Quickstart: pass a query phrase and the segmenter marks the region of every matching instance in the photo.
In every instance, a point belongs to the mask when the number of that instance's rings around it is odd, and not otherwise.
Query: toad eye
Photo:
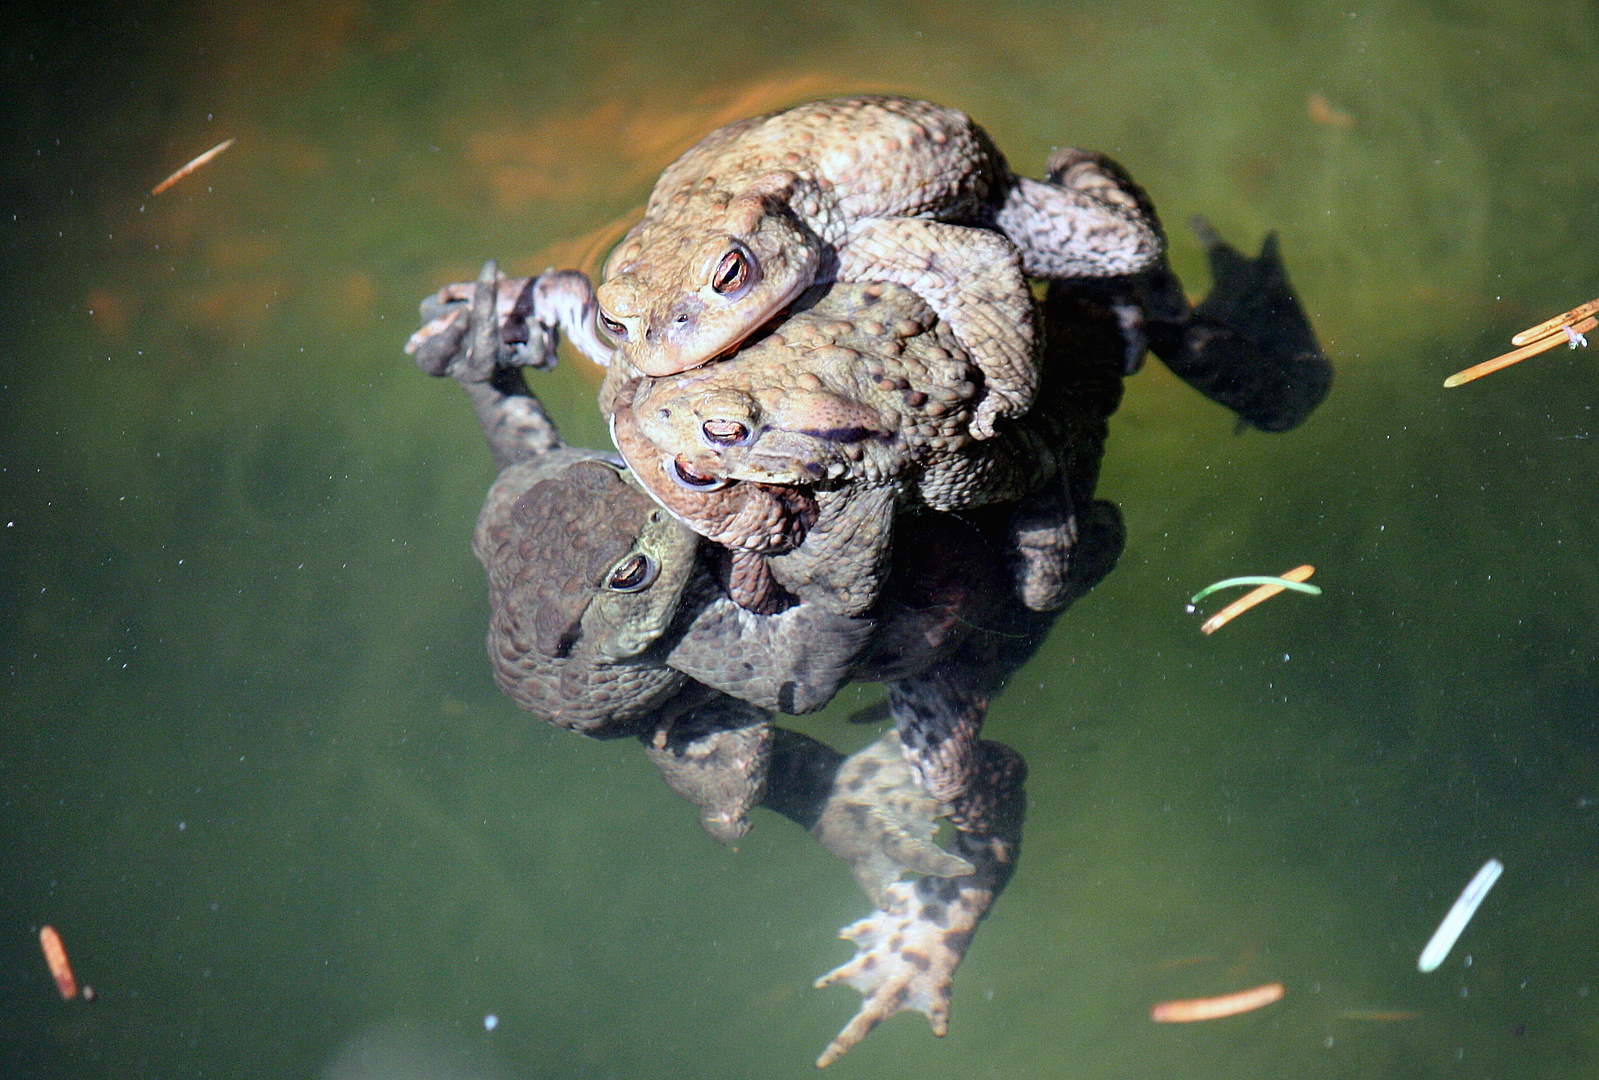
[[[730,486],[729,481],[711,475],[698,472],[688,462],[687,455],[680,454],[672,461],[670,472],[672,479],[680,486],[688,490],[705,492],[716,491]]]
[[[597,314],[598,321],[605,332],[617,340],[625,340],[627,335],[626,328],[624,324],[608,315],[605,311],[601,310]]]
[[[736,248],[725,253],[717,266],[711,280],[711,285],[714,291],[722,295],[737,291],[744,285],[749,276],[749,260],[743,252]]]
[[[750,430],[743,424],[735,420],[714,418],[704,421],[701,427],[702,435],[707,444],[722,447],[742,445],[749,440]]]
[[[641,591],[652,585],[658,575],[658,568],[653,559],[641,553],[634,553],[625,559],[613,569],[607,584],[614,591],[629,593]]]

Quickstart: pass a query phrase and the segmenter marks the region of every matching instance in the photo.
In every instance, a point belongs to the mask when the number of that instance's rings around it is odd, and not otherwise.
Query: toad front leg
[[[994,435],[996,421],[1026,412],[1038,390],[1039,367],[1035,352],[1035,313],[1016,247],[995,232],[915,218],[861,220],[851,227],[848,243],[840,247],[838,277],[845,281],[883,281],[902,285],[916,292],[946,321],[984,375],[985,387],[971,424],[972,435],[980,439]]]
[[[641,734],[649,759],[658,767],[669,786],[699,809],[701,825],[715,838],[730,845],[749,831],[748,811],[765,798],[774,737],[768,711],[732,697],[698,688],[684,690],[684,698],[703,698],[685,711],[662,710],[651,731]]]

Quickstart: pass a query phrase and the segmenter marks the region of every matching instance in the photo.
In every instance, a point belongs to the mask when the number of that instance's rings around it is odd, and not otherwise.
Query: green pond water
[[[249,4],[16,9],[0,19],[7,120],[0,141],[0,1065],[4,1077],[802,1077],[859,999],[810,982],[851,953],[835,932],[868,910],[846,869],[788,822],[764,811],[736,852],[712,842],[631,743],[593,743],[535,722],[496,693],[482,649],[486,589],[467,540],[492,468],[465,401],[399,352],[422,296],[494,256],[513,273],[589,259],[687,142],[727,120],[829,93],[888,88],[967,108],[1030,174],[1059,143],[1106,149],[1148,187],[1170,229],[1174,267],[1197,296],[1209,279],[1186,219],[1199,212],[1247,251],[1277,229],[1291,276],[1339,373],[1330,400],[1298,431],[1235,434],[1232,419],[1152,362],[1126,386],[1099,485],[1129,523],[1127,554],[993,706],[988,730],[1031,764],[1022,863],[958,972],[949,1036],[935,1040],[920,1015],[894,1017],[828,1071],[835,1077],[1584,1078],[1599,1074],[1599,411],[1599,350],[1560,350],[1454,391],[1442,377],[1503,350],[1513,332],[1599,294],[1599,8],[1585,3],[799,3]],[[1322,597],[1282,596],[1207,639],[1182,604],[1204,583],[1313,562]],[[601,446],[596,370],[575,356],[535,384],[571,441]],[[1507,868],[1443,968],[1422,976],[1415,958],[1461,887],[1489,856]],[[1283,981],[1281,1004],[1211,1024],[1154,1025],[1151,1003]],[[56,925],[97,1002],[61,1002],[41,962],[36,933]],[[877,692],[851,690],[802,728],[851,750],[876,734],[839,721]],[[159,198],[149,189],[178,164],[229,136],[237,146]]]

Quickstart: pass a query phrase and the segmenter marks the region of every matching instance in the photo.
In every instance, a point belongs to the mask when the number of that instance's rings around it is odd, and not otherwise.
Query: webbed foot
[[[978,746],[976,773],[969,793],[955,809],[959,820],[956,847],[973,863],[973,873],[957,878],[928,877],[888,885],[884,908],[841,930],[840,937],[855,944],[854,958],[815,981],[816,988],[846,984],[863,994],[859,1010],[817,1059],[817,1067],[826,1067],[859,1041],[879,1023],[901,1011],[912,1010],[926,1014],[937,1037],[947,1032],[953,975],[969,948],[977,926],[1011,876],[1019,847],[1025,804],[1025,765],[1019,755],[1000,744],[984,742]]]
[[[560,334],[564,332],[579,350],[602,366],[608,362],[611,349],[598,335],[595,320],[596,306],[591,282],[581,272],[548,270],[536,277],[509,278],[499,274],[497,266],[492,270],[494,331],[487,340],[493,345],[492,354],[472,349],[475,330],[474,298],[479,282],[450,283],[423,300],[420,306],[421,327],[408,339],[403,351],[414,356],[420,369],[427,375],[451,377],[463,382],[487,382],[498,368],[529,367],[554,367]]]
[[[815,981],[816,989],[841,984],[850,985],[864,996],[860,1008],[815,1062],[823,1069],[864,1038],[879,1023],[900,1011],[911,1010],[927,1015],[936,1037],[947,1033],[953,973],[962,960],[986,904],[960,901],[953,903],[927,898],[910,882],[897,882],[888,887],[886,907],[842,929],[839,937],[852,942],[858,950],[854,958]]]

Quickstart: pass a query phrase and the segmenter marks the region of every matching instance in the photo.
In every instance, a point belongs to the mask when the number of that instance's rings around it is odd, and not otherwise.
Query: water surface
[[[1030,809],[1021,867],[959,971],[950,1035],[935,1041],[918,1015],[891,1020],[830,1070],[841,1077],[1582,1077],[1599,1068],[1599,741],[1594,353],[1562,350],[1451,392],[1442,377],[1502,350],[1514,331],[1599,294],[1599,12],[1587,4],[799,4],[347,5],[217,3],[6,15],[0,379],[0,1073],[44,1077],[354,1076],[352,1059],[409,1058],[419,1074],[523,1077],[799,1077],[855,1007],[855,994],[809,984],[850,952],[833,934],[865,909],[846,870],[785,821],[764,813],[736,853],[714,844],[636,750],[544,729],[496,694],[483,656],[484,584],[466,542],[492,469],[465,404],[398,353],[422,295],[496,257],[513,273],[592,259],[687,142],[724,121],[831,92],[888,88],[966,107],[1026,173],[1065,142],[1109,150],[1148,187],[1170,228],[1174,266],[1197,295],[1208,279],[1185,220],[1200,212],[1242,248],[1277,230],[1293,279],[1339,371],[1331,400],[1291,435],[1249,434],[1154,363],[1127,385],[1100,483],[1130,525],[1128,553],[994,707],[989,732],[1028,756]],[[1323,597],[1282,596],[1207,639],[1181,603],[1212,579],[1315,563]],[[1443,968],[1423,977],[1414,959],[1460,887],[1490,855],[1508,868]],[[1286,1001],[1243,1018],[1178,1028],[1148,1022],[1151,1002],[1285,982]],[[575,357],[536,384],[570,440],[601,445],[593,371]],[[33,935],[56,924],[99,1002],[56,999]],[[837,722],[863,699],[852,690],[804,728],[850,749],[874,735]],[[148,189],[175,166],[229,136],[235,148],[158,199]],[[1414,1012],[1406,1022],[1345,1019],[1372,1010]]]

